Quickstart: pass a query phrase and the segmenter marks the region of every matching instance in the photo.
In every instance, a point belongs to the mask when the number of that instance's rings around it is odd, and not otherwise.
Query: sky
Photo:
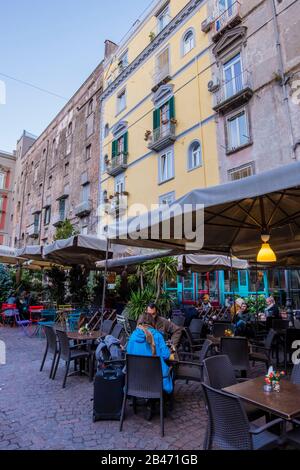
[[[104,42],[107,38],[118,43],[145,9],[151,4],[151,0],[0,0],[0,149],[9,152],[13,151],[24,129],[35,135],[39,135],[46,127],[68,100],[40,91],[5,77],[2,74],[27,82],[69,99],[102,59],[104,51]]]

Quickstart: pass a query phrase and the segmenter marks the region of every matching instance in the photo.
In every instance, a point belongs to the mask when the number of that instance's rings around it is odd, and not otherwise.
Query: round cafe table
[[[101,337],[101,332],[97,331],[91,331],[93,332],[82,334],[81,334],[78,332],[67,332],[67,335],[70,340],[79,341],[97,340],[98,339]]]

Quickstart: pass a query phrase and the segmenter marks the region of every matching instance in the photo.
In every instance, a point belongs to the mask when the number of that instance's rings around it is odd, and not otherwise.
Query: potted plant
[[[145,136],[144,140],[147,141],[148,141],[150,136],[151,136],[151,132],[152,131],[148,130],[145,132]]]
[[[176,125],[177,123],[177,119],[175,118],[171,118],[170,121],[172,124]]]
[[[273,390],[277,392],[280,392],[280,382],[281,378],[285,376],[285,372],[283,371],[274,371],[272,367],[271,367],[265,377],[265,383],[264,390],[268,392],[272,391]]]

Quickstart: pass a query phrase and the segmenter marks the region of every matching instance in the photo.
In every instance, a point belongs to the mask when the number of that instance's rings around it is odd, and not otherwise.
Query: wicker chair
[[[92,352],[88,351],[77,349],[82,346],[82,343],[76,346],[70,346],[69,340],[67,335],[65,331],[55,330],[59,341],[59,349],[56,363],[52,378],[54,380],[56,375],[58,366],[60,359],[66,362],[66,369],[65,373],[62,387],[65,388],[66,382],[68,376],[70,364],[73,361],[84,359],[89,359],[89,378],[91,382],[92,380],[93,369],[92,364]]]
[[[205,441],[204,448],[210,451],[214,446],[226,450],[256,450],[269,449],[278,447],[278,437],[267,430],[283,421],[279,418],[260,427],[250,424],[241,402],[238,398],[204,384],[202,384],[203,392],[207,408],[209,418],[207,438]]]
[[[163,380],[161,362],[160,358],[156,356],[140,356],[127,354],[126,359],[126,373],[124,395],[120,423],[120,432],[122,432],[125,413],[126,404],[128,396],[135,398],[154,399],[160,399],[160,414],[161,436],[164,437],[164,423],[163,400]]]
[[[201,336],[204,324],[204,321],[200,319],[192,319],[190,324],[189,329],[192,335],[193,339],[197,339],[196,340],[201,338]]]
[[[212,326],[212,335],[217,338],[221,337],[225,335],[225,331],[230,329],[233,333],[234,331],[234,325],[229,322],[214,322]]]
[[[295,364],[293,367],[290,379],[291,383],[300,385],[300,362],[299,364]]]
[[[204,359],[203,364],[203,379],[206,384],[216,389],[220,390],[246,380],[248,379],[237,379],[235,373],[233,366],[228,356],[224,355],[217,355],[219,356],[214,356]],[[243,403],[243,405],[249,420],[253,421],[259,418],[266,416],[266,413],[260,409],[253,406],[247,403]]]
[[[42,371],[48,354],[49,353],[53,354],[52,363],[50,371],[49,378],[51,378],[53,373],[56,360],[58,353],[59,348],[58,347],[57,341],[56,334],[53,328],[53,327],[46,325],[43,326],[45,332],[46,338],[46,347],[44,355],[42,361],[40,369],[40,371]]]
[[[267,336],[263,342],[252,341],[251,344],[252,351],[250,353],[249,358],[253,363],[258,362],[263,362],[266,366],[267,370],[272,363],[272,354],[277,336],[276,330],[270,329]]]
[[[220,353],[228,356],[234,369],[235,370],[241,372],[243,376],[247,376],[247,373],[250,368],[249,361],[249,347],[247,338],[237,337],[222,337],[220,345]]]

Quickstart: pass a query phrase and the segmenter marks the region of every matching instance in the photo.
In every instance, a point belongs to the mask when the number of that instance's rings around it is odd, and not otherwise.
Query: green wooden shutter
[[[170,119],[174,119],[175,117],[175,100],[174,95],[169,101],[169,109]]]
[[[112,143],[112,158],[116,157],[117,153],[117,144],[118,146],[117,140],[114,140]]]
[[[128,132],[126,132],[123,137],[124,139],[124,152],[126,156],[128,153]]]
[[[156,109],[155,111],[154,109],[153,116],[153,130],[154,130],[160,127],[160,109]]]

